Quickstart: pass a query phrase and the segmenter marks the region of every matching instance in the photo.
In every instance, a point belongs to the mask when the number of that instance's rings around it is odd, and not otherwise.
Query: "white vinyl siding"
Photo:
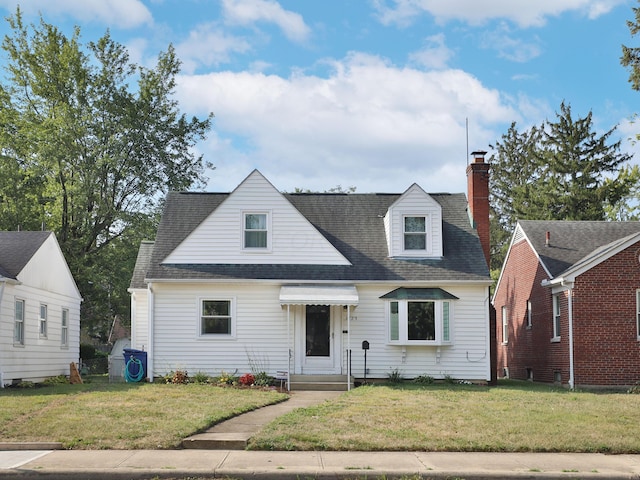
[[[351,264],[299,211],[258,172],[254,172],[239,186],[165,259],[165,263],[188,264],[294,264],[347,265]],[[244,213],[261,213],[268,212],[268,249],[244,248]],[[255,212],[256,205],[260,205],[260,212]]]
[[[419,187],[414,185],[410,188],[390,207],[384,219],[384,224],[390,257],[422,257],[426,258],[441,257],[443,253],[442,232],[442,207]]]
[[[155,376],[161,376],[177,368],[216,375],[222,371],[244,373],[251,372],[251,361],[258,361],[270,375],[289,369],[288,350],[292,348],[291,373],[305,373],[298,361],[305,356],[297,350],[296,334],[302,331],[305,307],[301,305],[281,306],[279,302],[280,284],[276,282],[248,282],[244,283],[154,283],[154,320],[153,367]],[[486,286],[441,285],[446,290],[460,299],[449,303],[448,322],[444,306],[442,312],[442,339],[448,329],[449,343],[440,345],[433,343],[403,345],[389,341],[391,329],[385,303],[380,297],[393,289],[392,285],[356,285],[359,297],[359,305],[351,310],[350,335],[352,355],[352,373],[357,377],[363,377],[363,358],[361,345],[364,340],[370,342],[367,364],[369,378],[386,378],[390,368],[398,368],[406,378],[427,374],[437,379],[447,375],[460,379],[485,380],[490,379],[489,350],[489,320],[486,299],[488,294]],[[200,304],[203,299],[233,299],[234,337],[210,335],[205,337],[193,334],[200,329]],[[342,346],[337,368],[346,373],[347,325],[347,310],[341,307],[333,312],[340,317],[335,340]]]

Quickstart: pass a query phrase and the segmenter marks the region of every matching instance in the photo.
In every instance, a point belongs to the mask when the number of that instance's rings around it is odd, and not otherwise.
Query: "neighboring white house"
[[[363,342],[368,342],[366,379],[384,379],[395,370],[407,379],[426,374],[435,378],[449,377],[483,382],[491,379],[490,350],[489,288],[491,281],[481,242],[471,220],[465,194],[428,194],[415,183],[402,194],[282,194],[259,171],[254,171],[231,193],[169,193],[155,242],[142,242],[130,287],[132,302],[132,347],[146,351],[149,379],[177,370],[217,375],[223,372],[244,374],[257,366],[271,375],[282,372],[292,375],[341,375],[363,379],[365,375]]]
[[[0,236],[0,382],[2,386],[21,381],[39,382],[48,377],[70,374],[70,363],[79,361],[80,315],[81,296],[53,232],[1,231]]]

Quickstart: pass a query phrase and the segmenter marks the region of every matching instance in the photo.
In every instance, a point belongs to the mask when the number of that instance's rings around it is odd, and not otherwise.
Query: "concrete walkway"
[[[198,449],[229,449],[242,450],[246,448],[248,439],[265,425],[277,417],[296,409],[316,405],[335,398],[344,392],[326,391],[296,391],[291,393],[290,398],[278,404],[267,406],[220,423],[212,427],[206,432],[189,437],[182,442],[183,448]]]
[[[236,450],[229,448],[212,450],[192,448],[200,441],[212,442],[219,448],[220,442],[245,442],[258,429],[275,417],[296,408],[317,404],[339,395],[341,392],[294,392],[289,400],[277,405],[266,407],[215,426],[210,431],[185,439],[185,450],[53,450],[54,446],[46,444],[18,445],[0,444],[0,475],[0,480],[9,479],[49,478],[54,479],[231,479],[388,479],[405,477],[427,479],[457,478],[463,480],[510,478],[549,479],[553,478],[610,479],[640,479],[640,455],[491,453],[407,452],[276,452]]]

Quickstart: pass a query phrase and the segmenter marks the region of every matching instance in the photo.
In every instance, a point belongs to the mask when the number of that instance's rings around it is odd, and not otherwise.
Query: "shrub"
[[[55,377],[51,377],[44,379],[42,383],[45,385],[69,384],[70,383],[68,378],[64,375],[59,375]]]
[[[194,376],[190,378],[191,383],[201,384],[205,384],[210,382],[210,378],[206,373],[199,371]]]
[[[238,381],[238,378],[234,371],[234,374],[230,374],[224,371],[223,370],[217,380],[217,383],[221,385],[236,385]]]
[[[404,380],[402,374],[398,368],[396,368],[392,370],[387,374],[387,379],[389,383],[394,384],[398,384],[403,382]]]
[[[422,385],[431,385],[435,382],[435,378],[429,375],[420,375],[413,380],[414,383]]]
[[[630,394],[640,394],[640,382],[636,382],[634,385],[629,388],[627,392]]]
[[[246,386],[250,386],[254,385],[255,381],[254,375],[250,373],[246,373],[239,377],[239,383],[242,385]]]
[[[266,372],[262,371],[254,375],[254,385],[259,386],[269,386],[274,384],[274,378],[270,376],[269,376]]]
[[[179,384],[185,384],[189,383],[189,378],[187,370],[177,370],[174,372],[170,372],[165,378],[166,383]]]

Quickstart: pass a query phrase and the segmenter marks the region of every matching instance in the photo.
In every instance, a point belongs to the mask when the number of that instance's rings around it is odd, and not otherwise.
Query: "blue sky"
[[[563,100],[571,105],[575,118],[593,111],[595,127],[601,133],[616,125],[626,152],[637,148],[628,141],[640,128],[628,120],[633,113],[640,113],[639,94],[630,89],[627,72],[620,64],[621,44],[640,45],[631,38],[625,22],[632,17],[636,0],[213,0],[0,0],[3,18],[14,12],[19,2],[28,22],[38,23],[38,16],[68,32],[78,24],[84,42],[98,39],[109,28],[112,37],[127,47],[134,62],[152,67],[159,52],[173,44],[183,65],[175,94],[184,113],[194,115],[216,114],[211,133],[196,149],[217,167],[208,173],[208,191],[231,191],[256,167],[280,190],[289,191],[300,188],[322,191],[338,186],[355,186],[358,192],[401,192],[416,182],[428,192],[464,192],[468,125],[469,150],[489,150],[515,120],[521,130],[554,116]],[[0,24],[0,36],[9,32],[5,21]]]

